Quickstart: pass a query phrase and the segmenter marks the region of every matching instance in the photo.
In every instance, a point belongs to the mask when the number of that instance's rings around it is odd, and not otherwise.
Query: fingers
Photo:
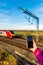
[[[33,48],[29,48],[29,50],[33,51]]]
[[[34,51],[37,47],[35,42],[33,38],[33,48],[29,48],[29,50],[33,51],[34,53]]]
[[[35,44],[34,38],[33,40],[33,44]]]

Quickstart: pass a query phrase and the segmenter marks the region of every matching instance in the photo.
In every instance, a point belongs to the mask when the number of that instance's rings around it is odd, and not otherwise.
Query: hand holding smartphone
[[[27,36],[27,42],[28,48],[33,48],[33,37],[31,36]]]

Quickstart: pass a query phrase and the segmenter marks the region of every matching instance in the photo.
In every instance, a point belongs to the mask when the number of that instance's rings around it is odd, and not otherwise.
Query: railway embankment
[[[3,46],[1,47],[8,50],[8,52],[12,52],[13,54],[16,53],[17,54],[18,52],[20,56],[21,54],[21,57],[25,59],[27,61],[34,64],[35,65],[39,64],[38,63],[36,60],[36,59],[31,51],[27,51],[23,49],[13,45],[5,43],[5,42],[0,41],[1,45],[0,46]]]

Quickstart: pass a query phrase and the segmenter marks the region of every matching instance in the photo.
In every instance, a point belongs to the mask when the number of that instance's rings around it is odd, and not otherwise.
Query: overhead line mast
[[[20,7],[17,8],[23,11],[23,13],[24,13],[34,18],[35,20],[36,18],[37,30],[37,37],[36,41],[39,41],[39,32],[38,34],[39,26],[39,18],[35,15],[26,9],[23,9]]]

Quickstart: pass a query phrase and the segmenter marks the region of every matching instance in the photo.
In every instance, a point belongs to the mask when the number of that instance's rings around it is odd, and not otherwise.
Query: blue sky
[[[18,9],[19,6],[25,9],[27,9],[39,17],[39,29],[43,30],[43,0],[0,0],[0,30],[5,29],[10,29],[19,30],[17,29],[23,30],[21,29],[25,30],[29,30],[34,29],[35,31],[36,27],[36,22],[33,18],[31,22],[33,22],[33,19],[35,23],[33,24],[35,25],[29,25],[28,20],[25,19],[26,15],[28,17],[27,15],[23,14],[23,12],[19,10]]]

